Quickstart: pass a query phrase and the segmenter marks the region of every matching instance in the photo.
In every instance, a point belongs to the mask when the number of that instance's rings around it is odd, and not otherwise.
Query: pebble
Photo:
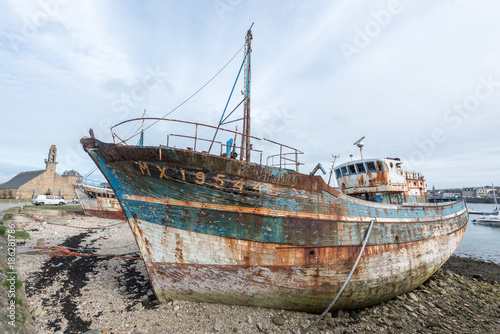
[[[38,317],[42,314],[43,310],[41,307],[39,307],[35,309],[32,313],[33,317]]]
[[[408,297],[415,302],[418,302],[419,301],[416,295],[412,292],[410,292],[409,294],[408,292]]]
[[[433,319],[429,318],[428,317],[425,321],[425,325],[428,327],[437,327],[438,325]]]
[[[88,331],[87,331],[82,334],[100,334],[100,330],[98,329],[93,329]]]
[[[409,312],[413,312],[414,311],[412,307],[408,305],[404,304],[403,303],[403,307],[409,311]]]
[[[317,323],[316,327],[320,330],[324,330],[328,327],[327,326],[326,322],[325,322],[321,320]]]
[[[280,325],[280,326],[285,324],[285,319],[283,317],[279,316],[275,316],[272,320],[275,325]]]
[[[259,322],[256,323],[256,328],[261,332],[264,330],[263,325]]]

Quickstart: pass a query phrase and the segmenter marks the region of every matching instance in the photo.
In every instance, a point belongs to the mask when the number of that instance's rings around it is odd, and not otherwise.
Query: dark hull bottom
[[[119,219],[126,219],[125,215],[123,211],[106,211],[102,210],[84,209],[84,212],[86,216],[98,217],[100,218]]]

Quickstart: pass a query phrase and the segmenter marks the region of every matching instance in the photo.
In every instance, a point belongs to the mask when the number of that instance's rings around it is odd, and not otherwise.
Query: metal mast
[[[146,109],[144,109],[144,112],[142,118],[143,118],[142,123],[142,129],[140,135],[139,146],[143,146],[144,134],[144,120],[146,113]]]
[[[250,110],[250,93],[251,71],[251,46],[252,34],[251,29],[253,26],[253,22],[246,35],[245,50],[246,65],[244,75],[245,73],[245,89],[244,93],[245,97],[244,107],[243,126],[243,132],[241,148],[240,159],[243,160],[243,151],[245,154],[245,158],[247,162],[250,162],[251,150],[250,137],[251,133]]]

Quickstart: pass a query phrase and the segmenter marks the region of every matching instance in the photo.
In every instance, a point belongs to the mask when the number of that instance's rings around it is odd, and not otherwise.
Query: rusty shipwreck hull
[[[85,185],[76,183],[77,184],[73,184],[75,190],[86,216],[115,219],[126,219],[125,215],[119,202],[116,198],[116,196],[112,190],[104,188]]]
[[[352,268],[371,220],[375,222],[361,260],[350,281],[334,308],[341,309],[354,309],[378,303],[414,289],[425,281],[448,259],[460,242],[465,231],[468,215],[463,201],[446,204],[394,205],[369,202],[347,196],[328,186],[320,177],[171,147],[143,147],[106,144],[92,138],[83,138],[82,145],[107,178],[123,208],[145,261],[154,291],[160,301],[176,299],[246,305],[314,312],[322,312],[340,289]]]

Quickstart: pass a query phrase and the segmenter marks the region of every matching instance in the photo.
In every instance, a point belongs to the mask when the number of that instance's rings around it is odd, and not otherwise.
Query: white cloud
[[[342,54],[341,43],[354,43],[357,31],[376,21],[374,14],[389,8],[391,1],[338,2],[306,1],[282,3],[264,2],[231,2],[231,7],[222,17],[211,2],[189,3],[149,1],[144,4],[118,2],[45,0],[41,2],[8,1],[0,4],[0,84],[3,103],[2,120],[13,125],[5,129],[4,135],[12,140],[12,150],[26,152],[23,156],[7,153],[9,161],[23,169],[38,164],[37,156],[47,151],[51,144],[58,144],[62,166],[86,172],[93,167],[77,141],[92,127],[103,140],[111,140],[107,128],[127,117],[139,117],[146,108],[149,116],[162,116],[182,102],[213,76],[242,45],[246,29],[254,22],[252,89],[253,132],[303,150],[307,164],[301,171],[308,172],[318,162],[328,165],[331,154],[342,154],[337,163],[348,160],[351,153],[359,154],[352,143],[363,135],[367,136],[365,150],[367,156],[397,156],[407,159],[428,140],[437,128],[447,135],[425,158],[419,166],[430,184],[453,185],[494,182],[500,184],[499,176],[488,166],[483,157],[487,156],[492,165],[498,165],[498,109],[500,90],[486,99],[457,126],[443,115],[474,92],[480,79],[491,76],[500,82],[499,60],[500,48],[495,42],[500,25],[496,16],[500,6],[492,1],[480,2],[447,1],[438,3],[399,1],[401,9],[370,39],[370,43],[348,61]],[[171,116],[217,124],[242,58],[238,58],[206,88]],[[151,69],[157,69],[163,78],[147,88],[143,82]],[[148,140],[162,140],[163,136],[148,134]],[[235,101],[240,98],[241,86],[236,86]],[[485,162],[479,174],[476,160]],[[129,101],[125,109],[116,106],[124,101]]]

